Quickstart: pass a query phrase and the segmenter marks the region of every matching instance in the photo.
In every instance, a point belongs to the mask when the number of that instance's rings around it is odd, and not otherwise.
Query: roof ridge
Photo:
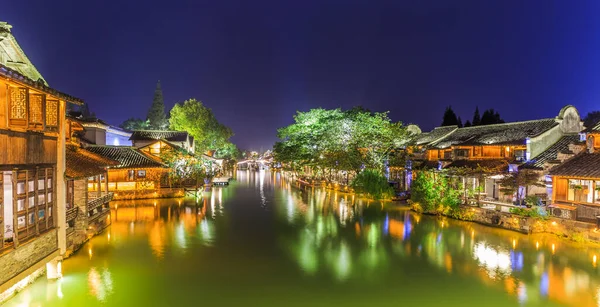
[[[480,125],[467,127],[457,128],[460,129],[470,129],[477,128],[494,126],[507,125],[521,124],[535,122],[549,120],[555,121],[555,118],[541,118],[543,119],[539,119],[520,121],[511,122],[501,123],[492,124],[484,125]]]

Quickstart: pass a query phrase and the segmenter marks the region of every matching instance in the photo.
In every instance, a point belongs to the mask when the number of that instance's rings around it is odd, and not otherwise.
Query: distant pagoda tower
[[[12,26],[5,22],[0,21],[0,64],[16,71],[34,81],[40,82],[47,86],[49,85],[25,54],[17,42],[11,31]]]

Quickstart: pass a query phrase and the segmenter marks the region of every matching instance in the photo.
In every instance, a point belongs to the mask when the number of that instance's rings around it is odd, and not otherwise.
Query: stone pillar
[[[74,230],[75,232],[73,241],[75,245],[79,245],[85,241],[87,237],[88,220],[87,203],[87,178],[75,180],[73,189],[74,207],[79,208],[79,213],[75,220]]]
[[[58,241],[58,245],[61,256],[66,253],[66,180],[65,176],[66,164],[65,136],[66,130],[66,102],[61,100],[59,103],[59,117],[58,115],[59,125],[58,129],[59,135],[57,142],[57,165],[54,179],[56,182],[56,189],[55,193],[56,197],[56,207],[57,209],[55,213],[56,217],[56,222]]]

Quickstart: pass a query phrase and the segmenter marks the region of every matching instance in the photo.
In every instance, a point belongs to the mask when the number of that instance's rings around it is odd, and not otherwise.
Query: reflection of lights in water
[[[185,249],[186,247],[186,242],[185,233],[184,224],[185,223],[181,222],[175,227],[175,239],[177,246],[181,249]]]
[[[342,241],[341,243],[339,252],[336,261],[335,265],[335,269],[338,279],[343,280],[348,278],[351,271],[351,257],[350,250],[346,242]]]
[[[549,277],[547,272],[544,272],[541,277],[540,282],[540,293],[543,297],[547,297],[549,292]]]
[[[593,266],[596,267],[597,265],[597,255],[593,255],[592,260]]]
[[[347,204],[344,199],[341,199],[339,203],[339,217],[341,226],[346,226],[346,222],[348,218],[348,209]]]
[[[516,243],[517,245],[516,239],[513,239],[512,242],[512,246],[514,250],[516,247]]]
[[[210,204],[211,202],[211,215],[214,220],[216,218],[215,201],[215,194],[213,193],[211,193]]]
[[[511,261],[508,252],[500,250],[488,245],[484,242],[479,242],[475,244],[473,258],[479,261],[480,265],[485,268],[488,274],[491,278],[495,278],[496,274],[498,271],[505,274],[511,273]]]
[[[368,243],[370,247],[375,247],[377,244],[379,240],[379,235],[378,226],[375,224],[371,224],[368,231]]]
[[[259,184],[259,188],[261,201],[261,205],[263,208],[266,207],[266,199],[264,191],[264,176],[260,176]]]
[[[311,275],[316,273],[318,269],[318,252],[315,248],[314,235],[307,231],[301,234],[301,245],[298,257],[299,257],[299,263],[303,271]]]
[[[111,237],[110,233],[108,233],[107,236],[107,240],[110,241]]]
[[[93,253],[91,248],[88,249],[88,253],[90,260],[92,257]]]
[[[518,252],[510,251],[511,266],[512,270],[518,271],[522,271],[524,264],[524,257],[522,252]]]
[[[523,303],[527,300],[527,296],[526,285],[521,280],[518,284],[517,294],[519,302],[522,303]]]
[[[65,296],[64,295],[62,291],[62,280],[58,280],[57,283],[57,296],[60,300],[61,299]]]
[[[107,295],[111,294],[113,290],[112,276],[106,267],[100,275],[95,267],[92,267],[88,273],[88,283],[90,294],[103,303],[106,299]]]
[[[600,287],[598,287],[597,292],[597,296],[596,294],[597,298],[597,303],[598,307],[600,307]]]
[[[552,253],[553,255],[555,252],[556,248],[554,242],[551,247]]]
[[[288,194],[287,207],[287,212],[288,222],[293,222],[294,216],[294,202],[293,198],[291,194]]]
[[[536,250],[539,249],[539,243],[540,242],[536,241]]]
[[[389,236],[389,216],[387,213],[383,224],[383,234],[387,236],[388,234]]]
[[[204,218],[200,224],[200,230],[202,238],[203,243],[208,246],[212,245],[214,237],[211,231],[210,226],[208,220],[205,219]]]

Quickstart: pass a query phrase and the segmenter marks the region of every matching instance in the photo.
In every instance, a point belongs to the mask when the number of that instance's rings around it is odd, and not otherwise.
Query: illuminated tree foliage
[[[430,213],[449,215],[453,215],[459,213],[463,193],[462,188],[462,184],[457,181],[458,177],[451,177],[441,172],[418,172],[416,177],[411,186],[411,200],[420,207],[422,211]]]
[[[359,173],[354,179],[351,184],[351,186],[356,192],[360,193],[365,194],[376,199],[382,199],[391,198],[393,195],[393,189],[389,184],[387,178],[377,171],[368,169]]]
[[[298,112],[294,117],[295,123],[278,130],[279,141],[274,145],[274,156],[276,160],[285,164],[288,168],[300,172],[307,167],[327,178],[332,172],[343,171],[357,173],[363,168],[373,169],[382,172],[385,163],[395,152],[407,145],[411,135],[402,123],[392,123],[386,113],[376,113],[360,108],[355,108],[344,111],[340,109],[327,110],[319,108],[304,112]]]
[[[231,153],[236,154],[229,140],[233,135],[231,129],[218,122],[211,109],[207,107],[201,102],[194,99],[190,99],[180,103],[176,103],[170,112],[170,129],[180,131],[187,131],[195,140],[195,145],[198,152],[209,151],[221,151],[223,155]]]
[[[149,124],[147,120],[144,120],[136,118],[130,118],[126,120],[119,126],[122,128],[126,130],[132,131],[139,130],[144,130],[149,129]]]

